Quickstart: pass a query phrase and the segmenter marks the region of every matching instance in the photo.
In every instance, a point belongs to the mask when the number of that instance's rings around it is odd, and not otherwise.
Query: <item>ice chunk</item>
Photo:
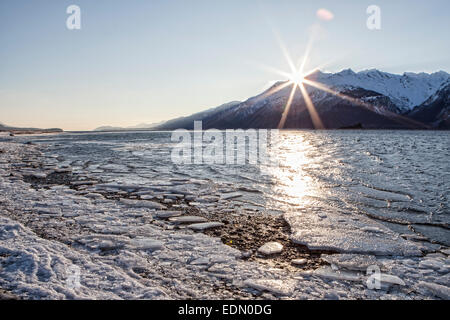
[[[322,255],[321,258],[325,261],[332,265],[336,265],[339,269],[343,269],[359,271],[366,271],[369,266],[375,265],[379,264],[375,257],[369,255],[347,254],[337,254],[333,255]]]
[[[362,277],[356,273],[352,272],[339,271],[335,270],[328,266],[326,266],[315,270],[312,274],[321,277],[335,280],[356,281],[362,281]]]
[[[291,295],[295,288],[295,281],[289,280],[262,279],[249,279],[244,281],[244,285],[251,288],[255,289],[259,291],[267,291],[279,295],[283,296],[287,296]]]
[[[129,206],[135,207],[139,207],[153,209],[161,210],[166,208],[165,206],[159,203],[151,201],[139,200],[125,199],[121,198],[120,201],[122,203]]]
[[[163,243],[160,241],[147,238],[138,238],[130,241],[130,244],[135,248],[141,250],[152,250],[150,251],[161,250],[163,247]]]
[[[417,286],[424,288],[430,292],[434,295],[440,298],[445,300],[449,300],[450,298],[450,288],[446,286],[428,282],[420,281]]]
[[[207,221],[207,219],[202,217],[196,216],[183,216],[181,217],[173,217],[169,219],[169,221],[178,224],[187,224],[202,223]]]
[[[422,254],[417,243],[403,239],[396,233],[379,223],[364,216],[358,216],[358,219],[352,219],[352,216],[344,216],[331,211],[327,213],[327,219],[321,219],[313,212],[309,212],[305,211],[300,214],[293,212],[286,213],[284,217],[291,227],[292,232],[291,239],[294,243],[305,245],[311,250],[329,250],[344,253],[354,253],[378,255],[419,256]],[[377,233],[366,231],[375,231],[376,229]]]
[[[207,223],[202,223],[192,224],[187,227],[189,228],[196,231],[203,231],[208,229],[217,228],[223,226],[223,223],[217,222],[205,222]]]
[[[230,193],[222,194],[221,197],[222,200],[228,200],[240,197],[242,197],[243,194],[242,193],[234,192],[235,193]]]
[[[156,213],[156,217],[158,218],[165,219],[173,217],[181,216],[184,213],[180,211],[157,211]]]

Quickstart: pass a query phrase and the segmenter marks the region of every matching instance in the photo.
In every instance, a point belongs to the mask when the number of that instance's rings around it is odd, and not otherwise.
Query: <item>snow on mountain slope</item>
[[[383,72],[375,69],[367,70],[356,73],[350,69],[347,69],[337,73],[323,73],[319,71],[312,75],[312,79],[328,86],[337,87],[358,87],[377,92],[389,97],[403,113],[410,111],[416,106],[420,105],[428,99],[432,95],[446,82],[450,80],[450,75],[443,71],[436,72],[431,74],[423,73],[406,73],[400,75]]]
[[[334,74],[317,71],[306,78],[336,91],[338,95],[327,92],[305,83],[305,87],[325,127],[331,129],[352,126],[359,123],[366,128],[401,128],[406,129],[426,127],[421,120],[412,122],[407,115],[415,108],[433,97],[444,85],[450,81],[450,75],[442,71],[431,74],[421,73],[417,74],[409,73],[398,75],[383,72],[376,70],[369,70],[356,73],[349,69]],[[203,120],[203,128],[277,128],[281,117],[292,90],[292,84],[280,81],[262,93],[250,98],[243,102],[236,102],[215,108],[187,117],[175,119],[162,124],[158,129],[170,130],[179,128],[192,129],[194,120]],[[302,96],[301,90],[297,89],[292,101],[285,128],[313,128],[308,109]]]

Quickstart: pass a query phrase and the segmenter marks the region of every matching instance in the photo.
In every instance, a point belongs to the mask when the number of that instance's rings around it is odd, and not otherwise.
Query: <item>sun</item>
[[[294,72],[289,75],[288,79],[290,83],[296,86],[298,86],[302,85],[305,80],[305,76],[302,72],[298,71],[299,72]]]

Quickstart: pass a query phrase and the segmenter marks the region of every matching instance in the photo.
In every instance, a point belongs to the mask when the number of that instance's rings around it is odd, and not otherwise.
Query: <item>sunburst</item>
[[[281,49],[291,71],[289,72],[266,66],[264,68],[273,72],[286,78],[288,80],[269,90],[264,96],[264,98],[292,85],[290,93],[278,125],[278,129],[283,129],[288,118],[291,107],[294,100],[297,89],[299,88],[312,122],[315,129],[326,129],[313,103],[305,86],[306,85],[336,96],[353,104],[359,106],[369,109],[370,111],[377,112],[379,108],[368,103],[348,96],[332,89],[321,83],[312,80],[307,77],[328,64],[321,65],[305,72],[305,67],[308,61],[312,45],[312,40],[309,41],[302,59],[298,61],[298,68],[293,61],[289,52],[280,37],[277,38]],[[400,121],[417,124],[417,122],[394,113],[388,111],[384,111],[385,114],[395,118]]]

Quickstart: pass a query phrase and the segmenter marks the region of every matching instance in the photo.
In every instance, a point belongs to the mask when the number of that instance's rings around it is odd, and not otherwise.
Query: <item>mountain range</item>
[[[307,77],[304,86],[324,128],[329,129],[352,128],[381,129],[450,129],[450,75],[443,71],[430,74],[426,73],[406,73],[399,75],[380,71],[375,69],[357,72],[347,69],[337,73],[326,73],[317,71]],[[171,120],[147,128],[155,130],[193,129],[194,121],[200,119],[203,123],[203,129],[270,128],[278,127],[294,85],[281,80],[262,93],[243,102],[235,101],[192,115]],[[314,129],[318,124],[313,122],[301,90],[297,88],[283,126],[284,129]]]
[[[0,123],[0,132],[8,132],[18,134],[23,134],[44,133],[48,133],[63,132],[63,130],[59,128],[50,128],[46,129],[34,128],[26,128],[14,127],[6,125],[2,123]]]

